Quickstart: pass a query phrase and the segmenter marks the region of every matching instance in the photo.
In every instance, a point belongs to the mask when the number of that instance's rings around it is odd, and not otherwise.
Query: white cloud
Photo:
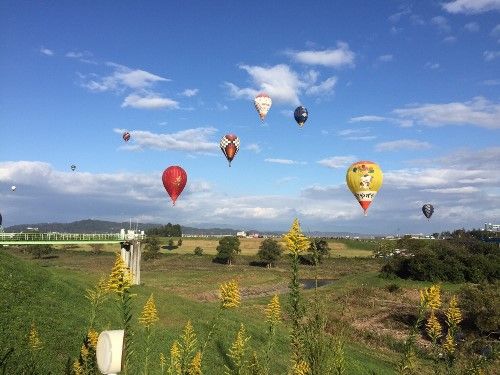
[[[469,186],[462,186],[464,187],[450,188],[429,189],[423,189],[422,191],[435,193],[442,194],[466,194],[475,193],[479,191],[479,189],[475,187]]]
[[[245,65],[241,65],[240,68],[246,71],[250,76],[254,84],[258,88],[240,88],[232,83],[226,82],[225,85],[229,88],[231,96],[238,98],[246,98],[253,99],[257,93],[261,91],[265,92],[276,102],[290,103],[296,105],[300,103],[298,96],[300,90],[304,85],[295,72],[291,70],[289,66],[282,64],[269,67],[253,66]]]
[[[451,28],[446,18],[442,16],[436,16],[431,19],[431,24],[432,24],[438,28],[438,30],[442,31],[443,32],[450,32],[451,30]]]
[[[377,60],[381,62],[389,62],[393,61],[393,55],[391,54],[386,54],[378,57]]]
[[[219,144],[212,138],[218,130],[212,127],[201,127],[199,128],[188,129],[173,133],[167,134],[160,134],[147,131],[135,130],[130,131],[133,144],[128,144],[122,148],[127,150],[150,148],[160,150],[172,150],[192,152],[200,152],[204,153],[217,151]],[[125,129],[114,129],[115,133],[122,134]]]
[[[307,88],[306,90],[306,94],[311,95],[323,95],[328,94],[332,92],[337,82],[337,77],[334,76],[329,78],[317,85],[313,85]]]
[[[401,11],[400,11],[389,16],[388,19],[391,22],[396,23],[400,21],[403,16],[406,16],[411,14],[411,10],[409,6],[408,5],[404,5]]]
[[[485,61],[488,62],[492,61],[497,58],[500,57],[500,51],[488,51],[488,50],[484,52],[483,55]]]
[[[474,97],[471,101],[463,102],[455,102],[443,104],[431,104],[415,105],[411,108],[396,109],[392,112],[404,119],[430,126],[457,125],[470,125],[492,129],[500,129],[500,103],[493,103],[482,97]]]
[[[425,68],[427,68],[433,70],[438,69],[440,68],[440,64],[438,63],[434,63],[428,62],[425,64]]]
[[[191,97],[195,96],[199,93],[199,89],[195,88],[196,89],[185,89],[181,94],[182,96]]]
[[[351,155],[347,156],[334,156],[317,161],[317,163],[321,165],[326,167],[335,169],[338,168],[344,168],[356,161],[356,157]]]
[[[453,43],[457,41],[457,38],[454,36],[448,36],[444,38],[443,37],[443,42],[448,43]]]
[[[365,128],[361,128],[345,129],[341,131],[337,132],[337,134],[343,138],[345,140],[365,141],[372,140],[376,138],[376,136],[372,135],[367,135],[371,132],[371,128],[367,127]]]
[[[476,22],[470,22],[466,24],[465,23],[464,27],[467,31],[472,32],[478,32],[480,28],[478,23]]]
[[[256,143],[251,143],[253,144],[248,144],[245,148],[245,150],[248,150],[256,153],[260,153],[261,151],[261,147]]]
[[[274,103],[286,103],[299,106],[300,102],[299,96],[304,89],[307,95],[324,95],[332,92],[337,81],[337,77],[331,77],[317,84],[319,73],[313,70],[308,71],[302,78],[287,65],[283,64],[268,67],[243,65],[238,66],[250,75],[254,87],[249,87],[241,88],[233,83],[225,81],[224,85],[229,91],[230,96],[234,98],[239,98],[252,99],[260,92],[265,92],[271,97]]]
[[[500,79],[491,79],[489,80],[485,80],[481,83],[484,85],[491,86],[495,86],[500,85]]]
[[[289,159],[270,158],[267,158],[263,160],[266,162],[288,165],[301,164],[307,164],[304,162],[296,161]]]
[[[474,14],[481,13],[493,10],[500,10],[500,0],[455,0],[450,2],[444,3],[442,5],[443,9],[451,13],[457,13]]]
[[[408,150],[420,150],[427,149],[433,147],[427,142],[415,140],[405,139],[400,140],[393,141],[378,143],[375,147],[375,151],[380,152],[385,151]]]
[[[365,115],[361,116],[353,117],[348,121],[352,123],[357,122],[379,122],[389,120],[385,117],[372,115]]]
[[[329,49],[321,51],[315,51],[311,50],[303,51],[293,51],[288,53],[295,61],[309,65],[318,65],[337,68],[343,66],[354,66],[355,53],[350,50],[348,43],[338,41],[336,49]]]
[[[124,107],[129,107],[141,109],[153,109],[170,108],[175,109],[179,108],[179,103],[176,101],[168,98],[164,98],[155,94],[149,94],[145,96],[141,96],[137,94],[129,94],[124,100],[121,106]]]
[[[94,74],[88,76],[81,76],[85,80],[81,85],[92,91],[96,91],[100,92],[107,91],[114,91],[119,92],[125,89],[130,89],[135,90],[151,88],[155,84],[159,82],[166,82],[171,80],[140,69],[133,70],[125,66],[113,63],[107,63],[106,65],[115,69],[111,75],[100,77]]]
[[[490,35],[495,38],[499,38],[500,36],[500,24],[498,24],[491,30]]]
[[[43,47],[41,47],[39,51],[40,51],[41,54],[48,56],[53,56],[54,54],[53,50]]]

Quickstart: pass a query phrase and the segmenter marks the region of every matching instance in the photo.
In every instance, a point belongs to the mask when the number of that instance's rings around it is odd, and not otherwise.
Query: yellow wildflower
[[[246,344],[250,337],[246,335],[246,331],[244,326],[241,322],[240,328],[232,345],[230,349],[228,355],[232,360],[237,373],[241,373],[240,372],[244,365],[244,361],[246,349]],[[233,374],[226,365],[226,374]]]
[[[432,309],[430,310],[439,309],[441,305],[440,285],[432,285],[432,286],[423,290],[420,290],[420,296],[421,304],[425,307]]]
[[[184,328],[183,332],[180,338],[180,342],[179,346],[181,353],[181,357],[184,359],[191,355],[195,352],[197,345],[197,339],[196,334],[190,320],[189,319]]]
[[[107,287],[108,290],[120,294],[129,289],[132,283],[132,277],[129,270],[126,266],[124,261],[119,253],[117,253],[115,263],[108,280]]]
[[[98,332],[93,329],[90,329],[87,335],[89,344],[90,346],[91,347],[95,349],[97,345],[98,337],[99,336]]]
[[[201,365],[202,363],[202,356],[200,351],[198,351],[191,361],[188,371],[188,375],[202,375]]]
[[[32,350],[37,350],[41,349],[42,345],[42,343],[37,330],[35,323],[33,322],[31,326],[28,338],[29,345]]]
[[[434,343],[442,333],[442,329],[441,325],[435,315],[434,310],[431,310],[431,313],[429,318],[426,324],[426,331],[433,341]]]
[[[308,363],[303,360],[299,360],[298,362],[294,363],[291,371],[291,375],[309,375],[310,373],[310,368],[308,364]]]
[[[448,332],[444,344],[443,342],[443,347],[446,351],[447,353],[452,354],[454,353],[455,349],[455,342],[450,330],[448,330]]]
[[[80,354],[81,358],[85,361],[86,361],[89,355],[89,349],[84,345],[81,346]]]
[[[239,287],[237,282],[234,280],[220,285],[220,289],[219,290],[220,294],[221,308],[227,309],[231,308],[235,308],[239,306],[241,302],[241,297]]]
[[[151,294],[143,308],[139,321],[142,324],[147,328],[150,328],[155,322],[159,320],[157,309],[155,305],[153,294]]]
[[[166,360],[165,356],[163,352],[161,352],[160,355],[160,365],[162,369],[162,374],[163,372],[163,368],[164,368],[166,364]]]
[[[181,366],[181,354],[179,346],[177,341],[174,341],[171,348],[170,353],[171,358],[169,359],[171,360],[170,369],[172,374],[181,374],[182,371]]]
[[[448,325],[451,327],[454,327],[458,325],[462,320],[462,314],[460,309],[458,306],[458,301],[456,296],[455,295],[451,298],[448,309],[446,310],[445,314],[447,318]]]
[[[307,250],[309,247],[309,241],[305,235],[303,235],[300,226],[298,219],[296,218],[293,223],[288,233],[283,236],[286,246],[290,252],[292,252],[295,256],[302,252]]]
[[[78,360],[75,360],[73,363],[73,371],[74,375],[84,375],[84,371],[81,365]]]
[[[265,311],[266,313],[266,321],[273,325],[278,324],[281,320],[281,308],[278,296],[276,295],[275,295],[267,306]]]

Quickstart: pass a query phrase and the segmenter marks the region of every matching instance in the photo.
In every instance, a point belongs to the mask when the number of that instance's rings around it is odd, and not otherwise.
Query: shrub
[[[239,249],[240,244],[240,240],[235,236],[228,236],[223,238],[219,241],[219,245],[217,247],[217,255],[214,259],[214,262],[219,263],[223,263],[231,265],[235,258],[237,254],[241,252],[240,247]]]
[[[202,256],[203,254],[203,250],[204,252],[203,248],[202,248],[199,246],[197,246],[194,250],[194,254],[198,256]]]
[[[268,238],[263,241],[259,246],[258,257],[269,266],[273,266],[281,257],[283,252],[283,249],[279,243],[275,239]]]
[[[156,259],[160,257],[160,243],[157,237],[149,237],[145,242],[145,246],[143,256],[146,261],[150,259]]]
[[[475,286],[469,285],[461,288],[459,296],[459,302],[460,306],[464,312],[465,319],[463,323],[472,329],[476,329],[483,333],[498,332],[500,329],[500,304],[497,302],[500,301],[500,282],[490,284],[482,284]]]
[[[94,255],[98,255],[102,253],[104,246],[103,244],[91,244],[91,251]]]
[[[27,251],[33,255],[33,258],[40,259],[41,259],[43,255],[45,255],[49,254],[53,251],[53,247],[51,245],[47,244],[41,244],[39,245],[31,245],[27,247]]]

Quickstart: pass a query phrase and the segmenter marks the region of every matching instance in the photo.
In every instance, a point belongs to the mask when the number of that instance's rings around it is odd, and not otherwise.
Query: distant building
[[[484,223],[485,227],[484,230],[487,231],[496,232],[500,232],[500,224],[498,224]]]
[[[237,237],[247,237],[247,235],[245,231],[240,231],[236,233]]]

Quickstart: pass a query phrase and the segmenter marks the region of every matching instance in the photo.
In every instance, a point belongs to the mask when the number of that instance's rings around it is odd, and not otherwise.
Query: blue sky
[[[306,229],[371,233],[420,232],[429,233],[461,227],[472,228],[500,220],[500,89],[500,0],[395,1],[317,1],[307,5],[302,1],[205,2],[199,1],[45,2],[5,1],[0,4],[0,210],[5,226],[21,223],[67,221],[87,218],[155,222],[199,226],[217,225],[245,229],[287,229],[296,216]],[[374,160],[384,171],[384,185],[371,205],[367,218],[345,185],[345,171],[356,160]],[[188,185],[173,208],[161,184],[161,172],[170,165],[180,165],[188,172]],[[218,146],[219,139],[226,133],[238,134],[242,146],[230,169]],[[262,125],[251,101],[262,90],[273,98],[273,106]],[[298,104],[308,107],[309,118],[303,129],[294,124],[293,111]],[[428,222],[419,208],[429,201],[437,210]],[[125,129],[133,135],[126,145],[120,137]]]

